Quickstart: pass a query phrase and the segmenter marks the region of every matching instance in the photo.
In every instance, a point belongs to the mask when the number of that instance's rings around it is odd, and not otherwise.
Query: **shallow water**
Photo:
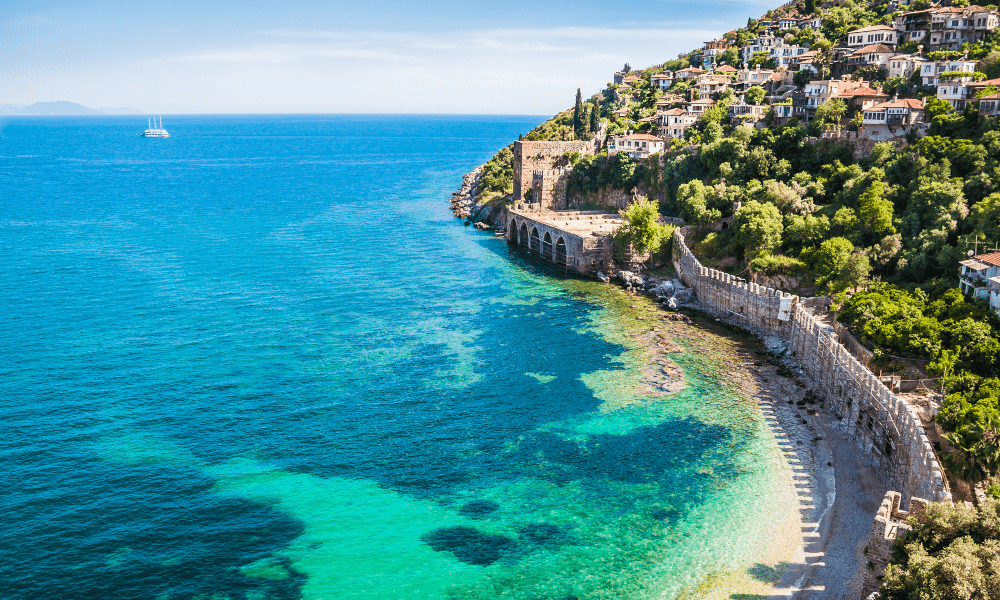
[[[776,444],[756,405],[719,381],[712,356],[677,354],[690,386],[673,397],[637,392],[646,353],[622,324],[615,291],[583,281],[556,279],[512,254],[501,239],[465,228],[447,211],[447,199],[464,173],[541,120],[525,117],[303,116],[167,118],[168,140],[138,138],[145,124],[130,118],[11,118],[0,123],[0,352],[2,508],[0,597],[9,598],[670,598],[714,572],[748,569],[793,506]]]

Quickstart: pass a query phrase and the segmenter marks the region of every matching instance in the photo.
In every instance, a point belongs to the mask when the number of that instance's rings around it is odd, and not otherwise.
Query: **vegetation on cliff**
[[[909,524],[914,528],[899,539],[894,546],[892,559],[885,572],[881,587],[882,597],[891,600],[1000,600],[1000,504],[995,500],[988,500],[977,508],[967,508],[963,505],[931,504],[919,518],[909,518]]]
[[[960,113],[923,83],[919,70],[906,77],[890,77],[885,69],[855,65],[850,75],[868,80],[885,94],[923,100],[929,125],[923,138],[912,129],[903,141],[873,143],[856,153],[853,144],[820,137],[863,126],[862,107],[834,98],[816,108],[808,122],[776,119],[774,107],[791,102],[791,97],[768,97],[764,87],[750,86],[738,96],[731,87],[714,95],[713,103],[662,153],[639,159],[600,149],[593,156],[565,155],[562,164],[574,166],[566,186],[569,196],[597,196],[608,189],[628,193],[634,186],[666,215],[683,218],[696,229],[689,242],[706,264],[744,277],[779,276],[799,282],[798,293],[826,293],[835,298],[840,317],[875,354],[876,367],[893,370],[895,356],[923,360],[929,375],[938,376],[947,394],[939,421],[947,433],[943,459],[954,475],[975,479],[997,469],[997,460],[986,460],[1000,431],[1000,415],[991,378],[1000,372],[1000,320],[982,301],[964,297],[957,288],[959,263],[969,252],[1000,241],[1000,117],[980,118],[977,99],[970,99]],[[522,136],[529,140],[569,140],[652,130],[651,118],[668,98],[694,100],[700,88],[691,78],[676,78],[666,92],[651,82],[651,75],[699,64],[696,51],[644,70],[623,69],[623,77],[587,99],[578,89],[573,107]],[[888,0],[864,3],[847,0],[823,8],[813,0],[803,0],[722,36],[727,47],[714,57],[715,65],[743,66],[744,50],[779,17],[793,13],[820,17],[820,29],[793,27],[777,33],[785,43],[815,50],[819,72],[801,71],[789,77],[800,90],[811,80],[829,78],[834,48],[846,46],[848,33],[862,26],[891,23],[898,13],[889,11]],[[937,77],[977,80],[1000,76],[1000,27],[978,42],[925,55],[928,60],[968,58],[976,63],[974,72],[945,71]],[[728,107],[734,103],[756,104],[770,99],[771,111],[754,125],[729,117]],[[508,150],[492,160],[490,193],[506,193]],[[749,56],[749,66],[776,67],[770,55]],[[895,52],[915,52],[916,42],[905,42]],[[1000,92],[996,85],[982,89],[977,96]],[[626,229],[621,234],[623,244],[635,236]],[[930,3],[919,0],[908,11]]]

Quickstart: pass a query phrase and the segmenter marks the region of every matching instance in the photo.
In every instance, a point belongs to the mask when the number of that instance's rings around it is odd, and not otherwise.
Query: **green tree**
[[[838,98],[834,98],[817,107],[815,114],[815,121],[820,128],[827,131],[838,130],[840,127],[840,121],[846,113],[847,109],[846,103],[842,100]]]
[[[708,208],[710,197],[714,195],[715,191],[705,186],[700,180],[695,179],[678,187],[676,200],[681,215],[685,220],[698,225],[704,225],[716,221],[721,218],[721,212],[717,209]]]
[[[599,129],[600,117],[600,100],[595,100],[593,108],[590,112],[590,129],[592,133],[596,133]]]
[[[745,99],[747,104],[759,104],[764,98],[766,94],[765,90],[759,86],[752,86],[745,92]]]
[[[951,112],[952,108],[951,104],[944,100],[934,97],[927,99],[925,109],[928,116],[932,119],[937,116],[946,114]]]
[[[575,133],[578,138],[582,138],[584,134],[583,129],[584,110],[583,106],[581,90],[578,88],[574,107],[572,123],[574,133]]]
[[[848,263],[849,259],[854,251],[854,245],[848,240],[842,237],[835,237],[822,242],[811,260],[814,271],[821,276],[817,282],[823,284],[837,278]]]
[[[867,254],[863,251],[855,251],[848,258],[838,275],[836,288],[842,290],[850,289],[854,290],[864,285],[868,279],[871,272],[871,267]]]
[[[886,235],[894,235],[896,231],[893,225],[893,203],[884,198],[884,184],[879,180],[875,180],[860,197],[858,215],[862,223],[880,238]]]
[[[663,225],[658,222],[660,216],[656,203],[646,198],[640,198],[620,212],[623,219],[622,225],[614,232],[613,237],[616,246],[622,254],[628,248],[640,255],[648,252],[655,255],[669,238],[672,229]]]
[[[995,500],[989,499],[977,508],[966,507],[963,503],[932,503],[918,516],[909,521],[912,530],[904,535],[894,544],[892,560],[887,568],[880,587],[880,596],[886,600],[999,600],[1000,594],[997,584],[1000,579],[1000,507]]]
[[[779,211],[774,205],[751,200],[745,204],[735,213],[733,221],[734,240],[745,249],[745,253],[748,257],[752,254],[769,251],[775,248],[780,244],[783,231],[783,222]]]

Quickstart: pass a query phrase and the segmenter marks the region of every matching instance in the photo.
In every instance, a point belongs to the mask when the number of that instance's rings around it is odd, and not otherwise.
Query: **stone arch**
[[[516,219],[512,218],[510,224],[508,231],[508,239],[512,244],[517,245],[518,238],[518,234],[517,225]]]
[[[528,231],[525,223],[522,222],[519,230],[518,241],[518,245],[524,250],[528,250]]]
[[[562,237],[559,237],[555,246],[554,261],[557,265],[566,266],[567,262],[567,254],[565,242]]]
[[[536,255],[536,256],[540,254],[541,248],[539,234],[537,227],[533,227],[531,232],[530,243],[530,250],[532,254]]]
[[[553,256],[553,252],[552,239],[550,233],[546,232],[542,240],[541,252],[543,257],[548,260],[551,260]]]
[[[725,230],[729,228],[729,223],[725,221],[723,221],[721,225],[721,230]]]

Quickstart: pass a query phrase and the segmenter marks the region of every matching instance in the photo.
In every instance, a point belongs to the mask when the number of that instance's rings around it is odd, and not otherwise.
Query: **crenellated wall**
[[[539,203],[542,209],[553,210],[568,209],[566,190],[569,176],[572,171],[572,167],[552,169],[534,170],[532,184],[532,203]]]
[[[532,187],[534,171],[553,169],[558,161],[565,155],[569,153],[592,154],[594,150],[594,144],[590,141],[536,141],[520,140],[514,142],[513,159],[513,196],[515,201],[522,201],[526,191]]]
[[[837,418],[840,428],[866,456],[876,472],[894,489],[898,489],[907,502],[914,497],[943,501],[951,498],[932,446],[913,407],[890,391],[840,343],[834,327],[812,314],[798,296],[754,284],[725,273],[704,267],[687,247],[684,240],[685,229],[678,228],[674,235],[675,264],[682,281],[694,290],[699,302],[708,309],[751,330],[784,338],[792,354],[812,383],[813,392],[824,399],[823,406]]]
[[[892,544],[911,527],[905,523],[908,517],[920,517],[926,509],[928,502],[921,498],[914,497],[910,499],[910,511],[900,510],[900,493],[889,490],[885,495],[873,521],[873,526],[868,538],[865,553],[867,565],[865,564],[861,598],[866,598],[873,593],[878,591],[879,583],[892,556]]]

